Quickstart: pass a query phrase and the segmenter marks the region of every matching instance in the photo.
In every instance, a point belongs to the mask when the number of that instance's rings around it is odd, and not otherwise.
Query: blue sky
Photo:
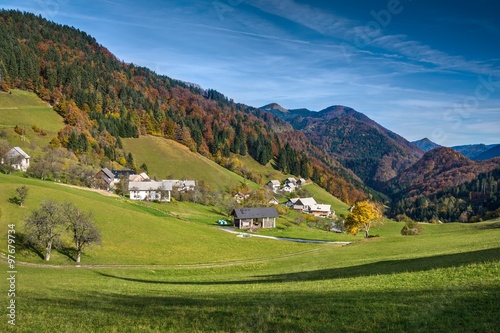
[[[389,129],[412,141],[425,137],[447,146],[477,143],[500,143],[500,5],[492,0],[459,1],[387,0],[348,0],[326,1],[278,0],[137,1],[127,0],[27,0],[23,1],[1,0],[0,8],[15,8],[39,14],[55,22],[73,26],[90,34],[120,59],[151,68],[158,73],[218,90],[238,102],[259,107],[274,101],[286,108],[304,108],[320,110],[332,105],[347,105],[365,114]]]

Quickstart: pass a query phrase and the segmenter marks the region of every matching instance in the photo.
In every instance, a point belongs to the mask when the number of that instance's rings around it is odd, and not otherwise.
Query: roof
[[[168,182],[172,187],[183,188],[195,187],[196,185],[196,181],[194,180],[165,180],[162,182]]]
[[[114,175],[113,172],[111,172],[108,168],[104,168],[101,170],[108,178],[113,179],[114,179]]]
[[[7,156],[11,158],[17,156],[21,156],[26,159],[28,159],[31,157],[19,147],[15,146],[17,147],[12,148],[7,154]]]
[[[288,202],[292,202],[290,203],[294,204],[301,198],[292,198],[288,200],[290,201]]]
[[[312,211],[319,212],[330,212],[331,210],[331,205],[323,204],[318,204],[316,205],[310,206],[310,210]]]
[[[285,180],[288,182],[296,183],[297,180],[295,178],[291,177],[290,177]]]
[[[150,179],[148,175],[146,174],[148,173],[143,172],[138,175],[140,176],[144,179]]]
[[[238,208],[234,209],[231,215],[235,216],[239,219],[244,219],[267,218],[274,218],[279,216],[275,208],[273,207],[268,207],[264,208]]]
[[[137,174],[133,174],[128,176],[129,181],[134,182],[144,181],[148,181],[150,179],[148,175],[144,172],[138,175]]]
[[[196,185],[196,181],[192,180],[186,180],[184,181],[183,182],[185,187],[195,187]]]
[[[317,204],[314,198],[310,197],[312,198],[302,198],[298,199],[296,203],[294,204],[298,205],[302,204],[304,206],[312,206]]]
[[[172,183],[167,181],[163,181],[159,182],[155,181],[143,181],[141,182],[129,182],[129,186],[128,187],[129,191],[147,191],[154,190],[152,191],[161,190],[166,190],[171,191],[172,189]]]
[[[135,171],[131,170],[113,170],[112,172],[115,178],[119,178],[120,176],[129,177],[131,175],[135,174]]]
[[[277,186],[281,185],[280,181],[278,180],[271,180],[267,183],[269,184],[270,183],[273,185]]]

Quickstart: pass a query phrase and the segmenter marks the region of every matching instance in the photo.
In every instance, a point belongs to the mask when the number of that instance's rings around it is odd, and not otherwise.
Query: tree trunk
[[[45,260],[48,261],[50,260],[51,250],[51,242],[49,242],[46,247],[46,251]]]
[[[369,229],[365,229],[365,238],[369,238]]]
[[[77,255],[76,262],[79,263],[80,263],[81,257],[81,250],[79,250],[77,251]]]

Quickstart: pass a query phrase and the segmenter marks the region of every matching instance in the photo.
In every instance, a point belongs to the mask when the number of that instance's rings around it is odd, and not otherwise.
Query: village
[[[313,197],[292,197],[307,181],[303,178],[297,179],[290,177],[282,182],[278,180],[271,180],[265,185],[265,189],[275,194],[267,203],[266,207],[245,207],[245,203],[251,194],[240,191],[233,195],[234,202],[238,205],[231,212],[234,227],[240,229],[275,228],[278,215],[277,206],[287,207],[294,211],[320,218],[336,218],[335,212],[329,204],[318,203]],[[184,193],[194,191],[197,185],[196,180],[180,180],[176,179],[160,180],[153,180],[144,172],[138,174],[133,170],[111,170],[103,167],[94,177],[93,187],[111,192],[115,191],[121,186],[125,186],[126,196],[133,201],[151,201],[168,203],[172,201],[172,192]],[[30,165],[30,156],[19,147],[14,147],[1,159],[1,164],[9,164],[14,170],[27,171]],[[287,199],[279,201],[276,196]]]
[[[234,227],[240,229],[276,228],[276,220],[279,215],[275,207],[279,205],[289,208],[297,212],[321,218],[335,218],[335,212],[331,209],[331,205],[318,203],[313,197],[291,197],[292,193],[308,182],[304,178],[296,179],[291,177],[286,179],[282,184],[279,180],[271,180],[264,187],[276,194],[285,194],[290,198],[280,203],[276,197],[272,197],[267,203],[267,207],[245,207],[245,201],[251,194],[238,192],[233,197],[234,201],[241,207],[234,208],[231,213]],[[197,185],[196,180],[153,180],[144,172],[137,174],[132,170],[116,170],[112,171],[107,168],[102,168],[95,176],[97,187],[108,191],[114,191],[121,182],[126,181],[129,200],[136,201],[152,201],[168,203],[172,201],[172,192],[177,191],[181,193],[194,191]]]

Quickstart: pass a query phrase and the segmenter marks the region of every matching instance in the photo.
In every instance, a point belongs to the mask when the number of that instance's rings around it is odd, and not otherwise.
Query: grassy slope
[[[313,183],[303,186],[303,188],[312,194],[312,195],[318,203],[330,204],[337,215],[343,214],[348,215],[350,206],[341,201],[316,184]]]
[[[17,90],[12,90],[12,94],[0,92],[0,128],[7,129],[8,139],[11,145],[18,146],[29,151],[29,147],[31,142],[40,147],[47,145],[52,138],[56,136],[58,131],[63,127],[63,123],[62,119],[52,108],[42,101],[33,93]],[[16,125],[27,128],[26,141],[22,141],[19,135],[15,133],[13,129]],[[37,125],[46,132],[48,136],[42,137],[36,134],[31,127]]]
[[[81,209],[93,213],[96,223],[101,229],[104,241],[102,247],[89,251],[83,261],[94,264],[167,264],[215,262],[273,257],[314,248],[313,244],[303,247],[298,244],[284,243],[277,247],[270,247],[270,242],[262,239],[241,239],[217,229],[212,224],[222,217],[210,208],[193,204],[168,205],[148,204],[149,208],[142,203],[137,204],[125,199],[114,197],[108,197],[92,192],[62,186],[58,184],[13,176],[0,175],[0,185],[2,189],[0,199],[2,203],[0,232],[6,236],[6,224],[16,222],[18,230],[22,231],[22,221],[33,209],[37,208],[40,201],[48,198],[58,201],[71,201]],[[24,208],[19,207],[7,201],[16,194],[15,189],[22,183],[29,187],[29,196]],[[54,263],[71,263],[70,259],[62,254],[54,253]],[[26,251],[19,253],[25,260],[37,262],[40,258]],[[1,242],[0,249],[6,251],[6,242]],[[243,245],[248,247],[248,251],[237,251]]]
[[[137,139],[123,139],[124,149],[131,152],[135,158],[135,162],[138,166],[146,162],[150,176],[155,176],[159,179],[164,179],[171,176],[178,179],[192,179],[201,180],[210,185],[216,188],[232,188],[237,186],[243,182],[250,182],[222,167],[199,154],[191,152],[188,148],[174,141],[158,137],[148,136],[144,136]]]
[[[471,225],[449,226],[428,226],[426,236],[405,238],[394,235],[345,247],[324,247],[320,251],[272,261],[231,266],[188,268],[121,268],[65,269],[18,267],[18,332],[36,331],[151,332],[337,332],[456,332],[463,331],[496,332],[497,315],[500,310],[500,256],[499,243],[500,229],[480,230]]]

